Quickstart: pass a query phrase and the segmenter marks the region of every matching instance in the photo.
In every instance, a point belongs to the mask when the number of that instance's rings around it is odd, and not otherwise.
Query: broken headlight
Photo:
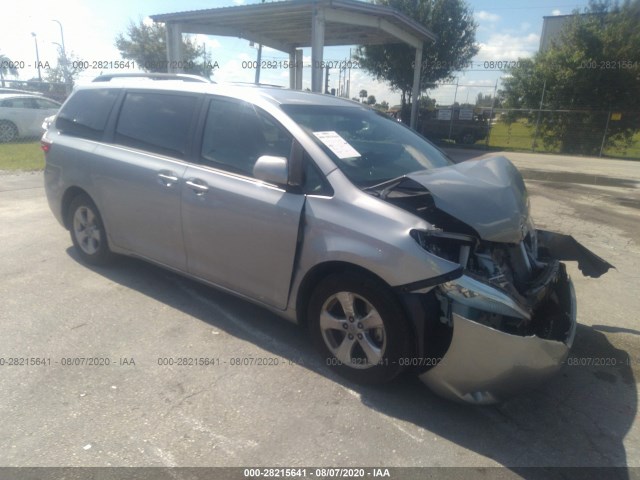
[[[477,239],[469,235],[454,233],[444,232],[440,230],[414,230],[410,232],[411,235],[423,249],[441,258],[458,263],[464,268],[466,268],[470,253],[474,250],[478,243]]]

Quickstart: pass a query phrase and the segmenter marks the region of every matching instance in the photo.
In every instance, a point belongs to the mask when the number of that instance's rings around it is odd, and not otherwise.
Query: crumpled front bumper
[[[563,318],[562,333],[555,335],[557,339],[546,339],[534,334],[525,336],[503,332],[463,316],[464,312],[481,310],[495,314],[515,317],[527,315],[507,294],[487,284],[466,276],[440,286],[439,293],[452,307],[448,313],[453,329],[451,342],[446,352],[434,367],[420,375],[420,379],[435,392],[444,397],[471,404],[490,404],[500,402],[515,393],[533,387],[559,370],[566,359],[574,339],[576,328],[576,304],[574,287],[562,264],[562,274],[550,286],[550,295],[559,300],[554,314]],[[538,314],[542,317],[549,314],[547,310]],[[532,319],[545,322],[546,318]]]

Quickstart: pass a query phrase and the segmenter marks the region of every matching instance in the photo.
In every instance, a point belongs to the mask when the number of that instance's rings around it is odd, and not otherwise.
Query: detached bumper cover
[[[505,293],[488,285],[465,276],[440,287],[440,292],[452,306],[450,314],[453,330],[450,346],[437,365],[420,375],[420,379],[435,392],[447,398],[473,404],[487,404],[496,403],[520,391],[533,387],[559,370],[566,359],[574,339],[576,328],[576,302],[573,284],[562,268],[562,273],[549,286],[549,296],[556,299],[556,312],[550,312],[548,306],[530,314],[521,308]],[[526,318],[535,323],[551,322],[539,331],[555,330],[554,339],[548,339],[534,334],[526,336],[507,333],[467,318],[463,314],[470,309]],[[560,330],[553,323],[553,318],[562,320]]]
[[[567,261],[577,261],[579,270],[586,276],[597,278],[604,274],[611,268],[615,267],[589,250],[577,241],[571,236],[543,230],[537,230],[537,238],[539,246],[542,252],[550,258]]]

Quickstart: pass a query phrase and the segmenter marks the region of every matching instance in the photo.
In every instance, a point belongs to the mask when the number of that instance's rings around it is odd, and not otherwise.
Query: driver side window
[[[213,98],[210,103],[204,130],[201,154],[201,163],[230,172],[253,177],[253,168],[258,158],[263,155],[270,155],[284,157],[288,157],[291,150],[292,136],[265,112],[259,111],[247,102],[218,98]]]

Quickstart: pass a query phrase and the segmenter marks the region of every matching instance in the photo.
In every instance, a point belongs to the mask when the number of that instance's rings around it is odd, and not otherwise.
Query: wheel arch
[[[424,345],[423,333],[424,327],[421,323],[421,319],[416,314],[416,310],[413,302],[408,299],[415,297],[401,294],[380,277],[373,272],[356,264],[342,261],[327,261],[315,266],[306,274],[299,287],[296,302],[296,315],[298,324],[306,328],[308,327],[307,311],[312,293],[319,283],[325,278],[331,275],[339,273],[358,273],[368,277],[388,289],[391,294],[395,297],[403,311],[407,324],[414,339],[413,343],[414,353],[422,352]]]
[[[393,289],[379,276],[367,269],[353,263],[342,261],[327,261],[315,266],[307,272],[298,289],[296,299],[296,315],[298,323],[303,326],[307,327],[307,309],[311,295],[318,284],[326,277],[333,274],[351,272],[359,273],[368,276],[393,291]]]
[[[71,204],[76,197],[80,195],[86,195],[95,205],[95,202],[89,193],[85,190],[81,188],[76,186],[72,186],[67,189],[63,195],[61,205],[61,212],[64,225],[67,230],[70,230],[71,226],[69,222],[69,208]]]

